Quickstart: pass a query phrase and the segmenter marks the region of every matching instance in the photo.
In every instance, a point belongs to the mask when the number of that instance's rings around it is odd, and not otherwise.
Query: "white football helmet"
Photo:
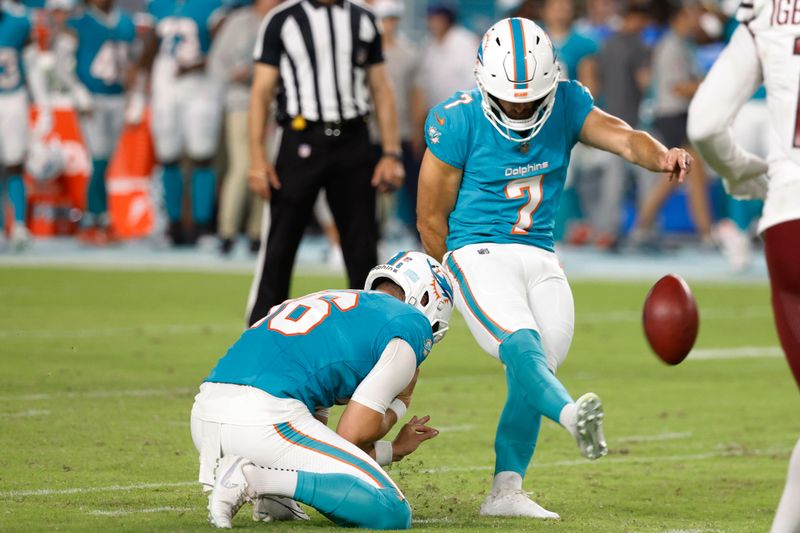
[[[428,318],[434,334],[433,343],[441,341],[448,329],[449,320],[453,307],[453,292],[452,285],[440,263],[422,252],[409,251],[396,253],[386,264],[377,265],[369,272],[365,285],[365,290],[373,290],[382,279],[387,279],[399,285],[404,290],[405,302],[420,310]]]
[[[478,87],[481,93],[483,113],[501,135],[510,140],[525,143],[538,133],[550,115],[554,104],[560,71],[550,39],[540,27],[529,19],[515,17],[504,19],[496,23],[485,33],[479,46],[474,71]],[[504,113],[496,99],[517,103],[539,102],[532,115],[524,119],[512,119]],[[513,136],[512,131],[519,132]]]
[[[47,181],[58,177],[64,170],[66,162],[61,142],[55,138],[47,140],[41,137],[34,136],[34,137],[29,147],[25,165],[26,172],[31,176],[38,181]]]

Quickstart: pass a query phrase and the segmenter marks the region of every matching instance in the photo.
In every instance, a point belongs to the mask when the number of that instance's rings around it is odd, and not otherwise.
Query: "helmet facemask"
[[[500,105],[498,97],[488,92],[482,81],[480,72],[476,66],[475,72],[477,85],[482,96],[482,110],[484,115],[501,135],[511,141],[522,143],[530,140],[537,135],[548,119],[553,109],[557,87],[557,80],[544,96],[532,101],[542,101],[534,110],[530,117],[523,119],[513,119],[507,116]]]

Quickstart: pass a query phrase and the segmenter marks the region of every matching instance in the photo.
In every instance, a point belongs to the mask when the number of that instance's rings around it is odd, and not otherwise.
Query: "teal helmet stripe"
[[[527,67],[525,59],[526,54],[524,33],[521,20],[520,18],[509,18],[512,35],[512,47],[514,56],[515,66],[514,71],[516,84],[515,89],[528,89],[527,79],[528,79]]]
[[[471,312],[491,335],[499,342],[502,342],[511,332],[504,329],[491,319],[483,310],[477,302],[461,269],[451,253],[446,260],[447,267],[457,280],[460,291],[465,302]]]

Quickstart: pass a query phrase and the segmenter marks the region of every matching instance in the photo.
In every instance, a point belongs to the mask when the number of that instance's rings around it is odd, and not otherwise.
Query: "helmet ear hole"
[[[427,306],[430,300],[429,292],[427,290],[422,297],[420,301],[420,303],[423,307]]]

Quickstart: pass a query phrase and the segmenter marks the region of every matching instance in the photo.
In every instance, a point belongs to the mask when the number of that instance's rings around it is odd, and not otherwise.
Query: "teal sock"
[[[105,177],[108,164],[108,160],[102,159],[93,159],[93,171],[89,183],[87,193],[87,211],[92,214],[97,215],[107,212],[107,193],[105,181]]]
[[[172,222],[180,221],[182,214],[183,188],[183,178],[178,164],[163,165],[162,178],[163,182],[166,208],[169,220]]]
[[[193,172],[192,177],[192,202],[193,220],[199,224],[210,224],[212,219],[215,197],[216,178],[214,170],[209,167],[196,167]]]
[[[540,413],[559,424],[559,416],[564,406],[573,401],[564,387],[547,366],[547,361],[539,334],[535,330],[526,329],[516,331],[502,342],[499,349],[500,360],[505,364],[508,378],[509,395],[518,394],[523,397],[531,411],[531,416]]]
[[[728,204],[728,208],[729,216],[742,231],[747,231],[753,220],[760,217],[763,206],[763,201],[759,200],[739,200],[729,197]]]
[[[320,474],[298,470],[298,476],[294,499],[311,506],[338,525],[348,527],[360,527],[372,529],[407,529],[411,527],[411,510],[408,504],[393,487],[379,489],[355,476],[344,474]]]
[[[16,174],[8,176],[7,181],[7,187],[9,200],[13,208],[15,221],[24,223],[26,212],[26,198],[24,182],[21,175]]]
[[[535,450],[541,423],[541,414],[531,409],[518,387],[511,385],[513,378],[507,366],[508,398],[500,417],[495,440],[495,453],[496,457],[495,474],[502,472],[515,472],[524,478],[527,469]]]

